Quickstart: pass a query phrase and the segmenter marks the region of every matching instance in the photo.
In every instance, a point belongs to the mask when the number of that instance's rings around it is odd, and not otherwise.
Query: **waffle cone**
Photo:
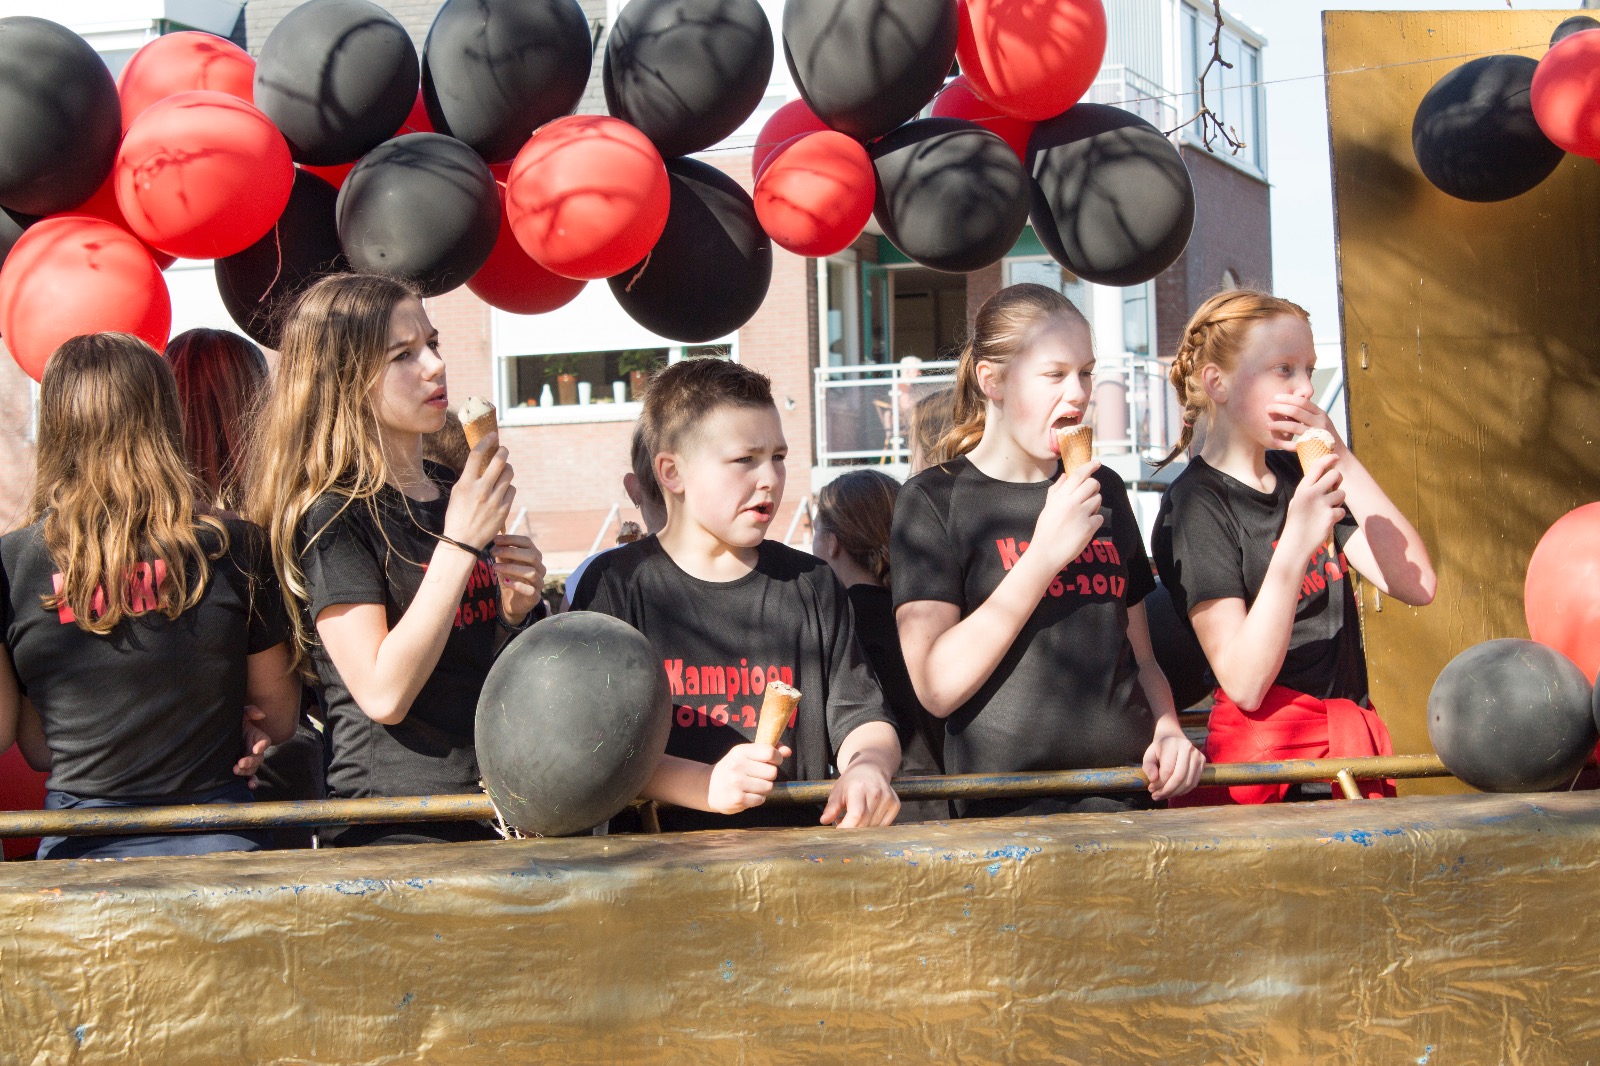
[[[1088,424],[1065,427],[1057,432],[1057,439],[1064,472],[1069,474],[1079,466],[1091,460],[1093,455],[1093,426]]]
[[[765,687],[755,743],[776,747],[788,725],[801,696],[800,692],[787,684],[769,681]]]
[[[1321,457],[1332,454],[1332,450],[1326,441],[1313,437],[1304,437],[1296,442],[1295,449],[1302,467],[1302,471],[1308,473],[1314,462]]]
[[[498,428],[496,411],[491,407],[489,412],[470,422],[463,423],[463,428],[469,449],[475,448],[480,441],[491,432],[495,432]]]

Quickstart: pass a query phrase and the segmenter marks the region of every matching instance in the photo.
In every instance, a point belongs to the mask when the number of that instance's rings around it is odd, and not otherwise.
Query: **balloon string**
[[[281,222],[274,225],[273,232],[277,257],[277,263],[273,277],[264,291],[261,299],[265,301],[267,294],[271,293],[281,274],[283,263],[283,258],[281,240]]]
[[[625,289],[625,293],[631,293],[634,286],[642,277],[645,271],[648,267],[653,253],[653,249],[647,255],[637,271],[629,281]]]

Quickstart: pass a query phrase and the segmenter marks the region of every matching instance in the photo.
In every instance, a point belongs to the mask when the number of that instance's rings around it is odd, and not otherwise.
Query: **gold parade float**
[[[1208,780],[1314,780],[1399,777],[1401,798],[918,824],[845,832],[825,828],[516,840],[492,843],[0,865],[0,1063],[1037,1062],[1579,1063],[1600,1058],[1600,793],[1425,795],[1464,791],[1429,753],[1424,712],[1431,682],[1459,650],[1493,636],[1524,636],[1520,578],[1540,533],[1575,505],[1598,498],[1600,170],[1571,156],[1539,189],[1503,204],[1464,204],[1428,186],[1410,153],[1410,121],[1426,89],[1466,57],[1504,51],[1538,56],[1566,12],[1328,13],[1324,26],[1352,445],[1434,550],[1441,579],[1437,605],[1423,612],[1362,594],[1374,700],[1403,754],[1390,759],[1208,768]],[[0,814],[0,835],[112,830],[126,817],[169,828],[224,824],[488,816],[484,796],[233,810]],[[1141,787],[1129,769],[998,779],[905,782],[906,799],[978,790],[1031,794]],[[781,789],[780,801],[815,802],[822,784]]]

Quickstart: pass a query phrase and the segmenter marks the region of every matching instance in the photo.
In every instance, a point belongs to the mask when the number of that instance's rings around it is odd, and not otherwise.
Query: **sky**
[[[1302,304],[1310,313],[1318,340],[1338,338],[1337,295],[1325,85],[1319,76],[1323,70],[1322,5],[1309,0],[1224,0],[1224,9],[1265,36],[1269,40],[1263,56],[1268,134],[1268,171],[1271,184],[1274,287],[1277,294]],[[1326,6],[1342,10],[1473,10],[1506,9],[1553,10],[1579,7],[1578,0],[1511,0],[1409,0],[1353,0]]]

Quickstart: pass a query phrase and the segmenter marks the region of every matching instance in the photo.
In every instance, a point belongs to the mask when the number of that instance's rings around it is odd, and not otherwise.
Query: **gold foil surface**
[[[865,831],[774,830],[92,862],[8,863],[0,869],[0,1059],[7,1063],[1047,1063],[1582,1063],[1600,1055],[1600,794],[1457,796],[930,824]]]
[[[1456,654],[1488,638],[1527,637],[1522,594],[1528,561],[1543,532],[1567,511],[1600,498],[1600,169],[1570,154],[1551,176],[1529,193],[1499,203],[1470,203],[1450,197],[1427,182],[1414,157],[1410,132],[1418,104],[1440,77],[1478,56],[1505,52],[1541,58],[1553,31],[1573,10],[1515,11],[1326,12],[1324,26],[1344,351],[1353,449],[1426,541],[1440,582],[1433,606],[1416,610],[1363,587],[1361,608],[1374,704],[1389,726],[1397,753],[1429,751],[1425,708],[1433,681]],[[1402,794],[1465,789],[1456,781],[1402,782]]]

